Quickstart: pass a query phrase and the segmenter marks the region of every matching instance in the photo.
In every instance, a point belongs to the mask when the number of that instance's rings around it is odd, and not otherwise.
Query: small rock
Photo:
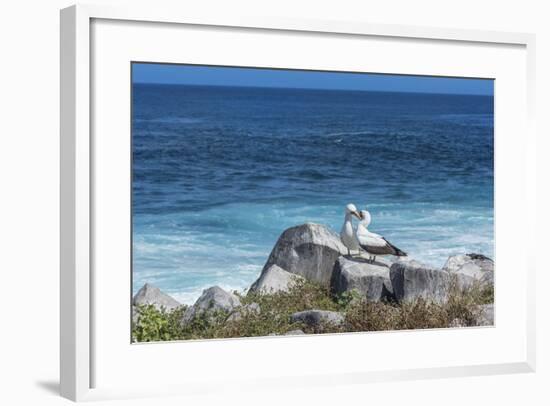
[[[243,317],[244,315],[253,314],[259,314],[261,310],[259,304],[254,302],[241,307],[230,315],[227,320],[229,322],[236,321],[240,321]]]
[[[450,256],[443,268],[445,270],[458,277],[459,286],[463,289],[470,287],[478,280],[483,285],[494,285],[494,262],[489,258],[480,254],[471,254],[465,254]]]
[[[325,226],[312,223],[308,223],[285,230],[279,238],[270,255],[262,271],[262,275],[274,264],[290,273],[299,275],[309,280],[329,287],[335,262],[339,256],[348,253],[338,235]]]
[[[152,305],[159,310],[163,307],[167,310],[170,311],[177,308],[181,306],[181,304],[170,296],[164,293],[158,288],[148,283],[146,283],[136,294],[133,299],[133,305]]]
[[[494,304],[486,304],[480,306],[480,314],[477,321],[477,325],[480,326],[493,326],[494,324]]]
[[[254,302],[245,306],[245,309],[247,309],[247,311],[252,312],[258,314],[260,313],[261,309],[259,304],[255,302]]]
[[[446,302],[450,283],[450,275],[448,271],[431,268],[416,261],[408,259],[395,262],[391,267],[390,272],[390,277],[395,297],[399,301],[408,301],[420,298],[438,303]]]
[[[461,320],[457,318],[456,318],[450,323],[449,327],[454,328],[458,328],[467,327],[467,325]]]
[[[303,335],[305,334],[303,330],[297,329],[298,330],[293,330],[289,331],[284,334],[285,336],[292,335]]]
[[[276,265],[272,265],[261,273],[260,277],[251,285],[249,292],[254,292],[270,294],[281,292],[286,292],[299,280],[304,280],[301,276],[288,272]]]
[[[139,320],[139,312],[137,307],[133,305],[132,308],[132,320],[133,324],[137,324]]]
[[[363,297],[370,301],[377,302],[383,299],[390,299],[393,295],[393,290],[390,278],[390,269],[385,265],[377,263],[370,263],[362,258],[348,258],[341,256],[337,261],[334,268],[332,283],[332,290],[335,294],[339,294],[355,290]]]
[[[240,305],[240,301],[238,297],[232,293],[227,292],[218,286],[213,286],[203,291],[202,295],[197,300],[194,305],[188,308],[182,317],[181,321],[184,325],[190,322],[197,316],[206,312],[224,311],[229,313],[235,308]]]
[[[316,310],[307,310],[305,311],[298,312],[291,315],[291,322],[295,323],[298,322],[302,323],[317,330],[322,330],[325,326],[329,325],[334,326],[338,326],[342,325],[344,321],[344,317],[342,313],[332,311]]]

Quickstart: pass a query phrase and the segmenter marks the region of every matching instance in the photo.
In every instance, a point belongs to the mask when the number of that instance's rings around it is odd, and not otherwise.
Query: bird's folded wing
[[[382,237],[377,235],[377,234],[370,233],[367,235],[357,235],[360,245],[366,246],[379,247],[385,246],[387,243]]]

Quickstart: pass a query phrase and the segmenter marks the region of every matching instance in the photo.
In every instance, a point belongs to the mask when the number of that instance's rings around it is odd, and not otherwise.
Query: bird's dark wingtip
[[[407,253],[403,251],[396,247],[393,247],[395,251],[395,255],[399,257],[405,256],[409,255]]]

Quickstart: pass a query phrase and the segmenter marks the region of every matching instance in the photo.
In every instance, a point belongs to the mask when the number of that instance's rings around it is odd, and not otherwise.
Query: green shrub
[[[180,320],[187,307],[182,306],[172,311],[168,311],[162,307],[159,311],[154,305],[139,305],[135,307],[138,314],[137,322],[133,323],[132,336],[132,341],[137,342],[166,341],[179,339],[181,332]]]

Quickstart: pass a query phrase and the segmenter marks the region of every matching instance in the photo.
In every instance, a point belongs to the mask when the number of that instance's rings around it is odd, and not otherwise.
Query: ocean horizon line
[[[295,87],[273,86],[248,86],[222,85],[200,84],[172,83],[158,82],[132,82],[132,85],[176,86],[185,87],[193,87],[197,88],[204,87],[214,88],[253,89],[288,90],[301,90],[310,91],[333,92],[345,92],[368,93],[390,93],[397,94],[426,95],[459,96],[488,97],[493,98],[494,94],[466,93],[454,93],[432,92],[405,91],[385,90],[353,89],[320,88],[306,87]]]

